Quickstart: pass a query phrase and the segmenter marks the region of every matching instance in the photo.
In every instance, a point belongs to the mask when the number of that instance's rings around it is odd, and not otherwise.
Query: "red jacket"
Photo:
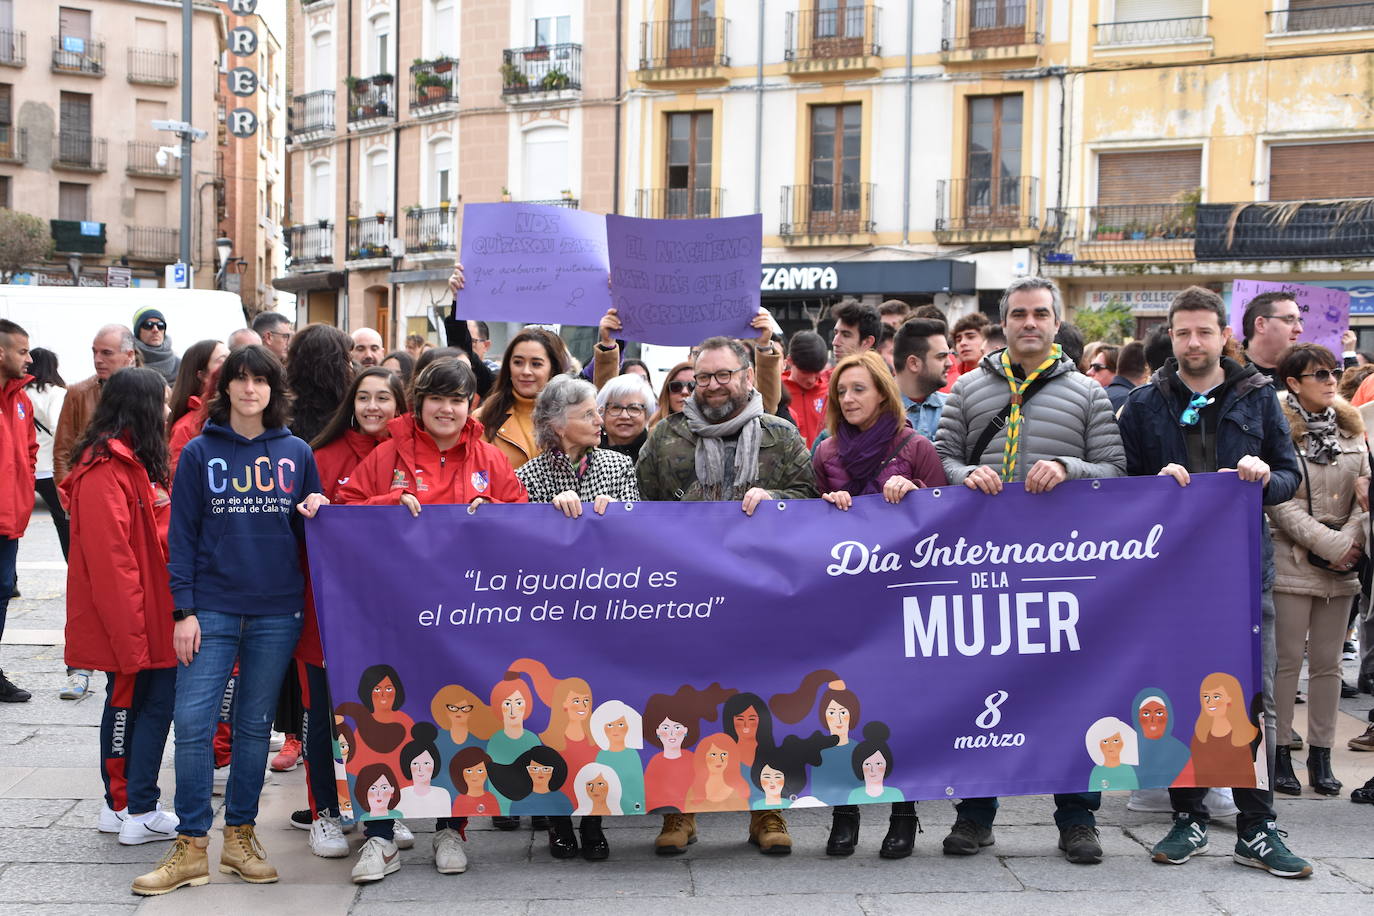
[[[349,481],[338,489],[336,502],[343,504],[398,505],[403,493],[411,493],[423,504],[467,504],[477,497],[484,497],[496,502],[511,503],[528,503],[528,495],[501,450],[482,440],[482,425],[469,417],[455,446],[441,454],[430,436],[413,422],[391,424],[393,437],[381,443],[355,468]]]
[[[180,454],[186,445],[200,434],[208,417],[208,409],[198,396],[192,395],[188,400],[189,410],[174,423],[170,432],[169,441],[170,479],[174,481]]]
[[[828,368],[820,373],[814,386],[810,388],[804,388],[793,379],[791,369],[782,375],[782,383],[788,390],[791,400],[789,408],[799,432],[809,449],[824,426],[829,379],[833,370]]]
[[[0,389],[0,538],[18,540],[25,533],[34,503],[35,471],[38,449],[32,401],[23,388],[33,380],[32,376],[8,380]]]
[[[979,366],[981,359],[968,363],[961,361],[956,358],[949,369],[946,374],[946,385],[939,390],[945,393],[949,393],[955,381],[964,374],[968,373]]]
[[[132,674],[143,670],[174,667],[177,663],[173,647],[173,604],[167,566],[167,528],[170,517],[170,498],[165,487],[150,482],[146,471],[126,442],[109,440],[110,457],[82,461],[70,471],[61,488],[71,509],[71,543],[67,581],[66,663],[69,667]]]

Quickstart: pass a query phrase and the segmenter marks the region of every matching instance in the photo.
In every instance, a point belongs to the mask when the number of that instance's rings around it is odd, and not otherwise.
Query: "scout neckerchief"
[[[1014,481],[1019,451],[1019,438],[1021,430],[1023,394],[1029,385],[1057,363],[1063,353],[1060,345],[1056,344],[1052,347],[1049,357],[1023,379],[1018,379],[1013,372],[1008,349],[1004,349],[1001,355],[1001,369],[1011,389],[1011,409],[1006,422],[1004,451],[1002,463],[1001,477],[1004,482]]]

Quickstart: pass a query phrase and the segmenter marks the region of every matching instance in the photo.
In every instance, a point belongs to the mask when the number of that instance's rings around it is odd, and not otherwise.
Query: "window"
[[[810,218],[814,231],[829,231],[831,223],[837,231],[846,223],[858,218],[861,206],[861,129],[862,105],[855,103],[841,105],[820,105],[811,107],[810,151]]]
[[[312,35],[309,52],[307,91],[311,92],[334,89],[335,64],[332,31],[322,31]]]
[[[969,44],[973,47],[999,47],[1019,44],[1024,40],[1028,0],[970,0],[967,7],[969,18]]]
[[[533,40],[533,46],[540,47],[556,44],[565,44],[571,42],[571,17],[565,15],[553,17],[538,17],[533,20],[534,33]]]
[[[135,117],[134,132],[142,139],[150,142],[156,140],[160,141],[159,145],[168,144],[172,141],[167,135],[160,132],[151,125],[154,120],[166,120],[168,115],[166,100],[135,99]]]
[[[93,160],[93,140],[91,132],[92,107],[90,94],[62,92],[60,98],[58,156],[62,162],[74,165],[91,165]]]
[[[91,41],[91,11],[59,6],[59,35],[63,38],[71,38],[86,42]],[[84,48],[77,50],[73,48],[76,53],[84,53]]]
[[[667,175],[667,190],[663,216],[670,218],[706,218],[712,216],[711,208],[713,117],[711,112],[680,112],[668,114]]]
[[[168,226],[167,213],[167,197],[166,192],[155,190],[134,189],[134,224],[138,226],[160,228]]]
[[[968,100],[968,136],[964,217],[968,227],[1014,224],[1019,212],[1021,196],[1022,95],[974,97]]]
[[[1203,12],[1203,0],[1116,0],[1114,11],[1114,21],[1119,22],[1153,21],[1201,16]],[[1295,0],[1290,0],[1291,6]]]
[[[365,178],[366,186],[364,197],[367,209],[365,215],[370,216],[380,213],[387,214],[391,209],[391,181],[389,153],[386,149],[370,152],[367,157]]]
[[[1275,146],[1270,149],[1269,200],[1314,200],[1374,197],[1374,140],[1349,142]]]
[[[334,216],[332,166],[328,160],[311,163],[306,211],[309,219],[331,221]]]
[[[13,85],[6,83],[0,83],[0,128],[8,129],[13,123]]]
[[[568,145],[568,128],[560,126],[531,129],[523,135],[523,163],[522,200],[557,200],[562,190],[570,186],[567,157]]]
[[[8,176],[0,176],[0,207],[8,209],[12,207],[11,194],[11,178]]]
[[[372,75],[390,72],[390,60],[391,18],[389,14],[381,14],[370,19],[368,23],[368,33],[369,37],[366,48],[370,69],[367,75]]]
[[[134,20],[135,47],[143,49],[161,51],[167,48],[167,23],[162,20],[153,20],[139,17]]]
[[[818,58],[829,58],[857,56],[864,54],[865,22],[866,10],[863,0],[816,0],[812,54]]]
[[[1180,194],[1192,192],[1201,186],[1201,148],[1111,153],[1098,154],[1098,180],[1097,203],[1106,207],[1170,202],[1176,200]]]
[[[427,31],[430,47],[430,58],[444,57],[456,58],[458,54],[458,30],[456,6],[456,0],[430,0],[430,26]]]
[[[59,220],[82,221],[89,219],[89,185],[76,183],[60,182],[59,187]]]
[[[445,201],[452,201],[453,179],[453,144],[449,138],[443,137],[432,141],[429,146],[430,164],[428,193],[426,197],[427,206],[434,207]]]
[[[671,11],[671,20],[668,26],[668,66],[706,66],[713,64],[715,47],[715,0],[672,0]]]
[[[1346,0],[1337,3],[1332,0],[1289,0],[1287,14],[1284,18],[1284,31],[1316,31],[1374,27],[1374,4],[1353,2]]]

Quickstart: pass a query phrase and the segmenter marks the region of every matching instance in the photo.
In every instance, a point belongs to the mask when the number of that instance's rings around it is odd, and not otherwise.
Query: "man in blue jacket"
[[[1170,306],[1168,324],[1174,354],[1146,385],[1132,390],[1118,418],[1129,475],[1169,475],[1186,488],[1193,473],[1235,471],[1242,479],[1260,483],[1264,505],[1280,504],[1293,496],[1301,478],[1287,423],[1267,377],[1250,365],[1242,365],[1220,355],[1230,335],[1224,304],[1218,294],[1196,286],[1180,291]],[[1239,864],[1259,868],[1281,877],[1307,877],[1312,871],[1310,864],[1288,850],[1276,825],[1272,790],[1235,787],[1232,792],[1239,811],[1233,859]],[[1171,832],[1151,850],[1155,862],[1179,865],[1206,851],[1209,814],[1204,799],[1207,788],[1170,788],[1174,812]],[[1273,773],[1275,740],[1273,683],[1276,661],[1272,588],[1274,576],[1273,551],[1266,527],[1263,538],[1262,634],[1265,735],[1269,772]]]

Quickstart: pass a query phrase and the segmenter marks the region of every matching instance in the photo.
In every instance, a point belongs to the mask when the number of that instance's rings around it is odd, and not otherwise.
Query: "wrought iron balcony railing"
[[[643,22],[641,30],[641,52],[639,68],[642,72],[685,67],[695,68],[728,66],[729,61],[726,46],[726,19],[718,17],[701,17],[693,19],[677,19]]]
[[[1060,208],[1048,211],[1040,242],[1046,247],[1048,263],[1136,262],[1193,260],[1197,223],[1197,203],[1163,202],[1162,203]]]
[[[320,221],[316,223],[285,227],[284,232],[284,239],[293,268],[333,263],[334,225],[327,221]]]
[[[981,49],[1043,43],[1043,37],[1038,19],[1039,7],[1034,0],[946,0],[946,37],[943,42],[943,50],[958,50]]]
[[[1097,46],[1107,46],[1167,44],[1196,42],[1208,37],[1210,16],[1196,16],[1161,19],[1099,23],[1095,24]]]
[[[446,57],[414,65],[410,69],[410,109],[414,110],[458,100],[458,61]]]
[[[391,75],[381,74],[367,78],[357,79],[349,86],[348,119],[349,124],[380,118],[395,118],[393,82]]]
[[[785,59],[789,61],[808,61],[869,56],[877,56],[880,52],[878,33],[879,7],[871,6],[848,6],[838,9],[803,10],[787,13],[785,32]]]
[[[0,29],[0,65],[22,67],[26,65],[26,32],[21,30],[5,29]]]
[[[782,217],[779,234],[787,238],[820,235],[864,233],[874,231],[872,213],[873,183],[852,182],[839,184],[809,184],[782,187],[781,209]]]
[[[362,260],[391,257],[390,242],[395,234],[394,220],[388,215],[359,218],[352,218],[348,221],[346,241],[347,249],[347,260]]]
[[[501,69],[504,95],[518,95],[536,92],[548,92],[581,89],[582,65],[582,45],[565,43],[543,46],[504,50]]]
[[[1374,256],[1374,198],[1358,198],[1340,201],[1296,201],[1197,205],[1196,256],[1198,260],[1268,259],[1309,259],[1332,260]]]
[[[665,219],[672,218],[714,218],[720,215],[722,188],[657,188],[636,190],[636,216],[643,218]]]
[[[288,111],[288,134],[294,138],[302,137],[313,134],[332,134],[335,129],[335,92],[331,90],[320,90],[306,94],[294,96]]]
[[[179,237],[179,230],[174,228],[139,226],[126,226],[127,239],[126,252],[129,257],[166,263],[173,263],[178,259]]]
[[[561,197],[556,199],[534,200],[522,200],[521,203],[558,207],[573,209],[579,209],[579,199],[572,197]]]
[[[1038,179],[1032,176],[1000,176],[987,178],[939,179],[936,187],[937,209],[936,231],[966,232],[970,231],[1032,229],[1038,227],[1037,195]]]
[[[53,166],[62,168],[101,172],[106,171],[106,140],[84,132],[62,131],[54,137]]]
[[[168,86],[176,86],[178,79],[178,56],[176,52],[134,48],[129,48],[127,52],[128,60],[127,80],[132,83]]]
[[[53,48],[51,70],[56,73],[77,74],[92,76],[103,76],[105,72],[105,47],[103,42],[66,35],[53,36]]]
[[[1276,9],[1267,11],[1270,33],[1319,32],[1374,29],[1374,2],[1332,4],[1318,7],[1304,7],[1300,9]]]
[[[27,158],[27,131],[22,128],[17,128],[11,125],[0,125],[0,162],[15,163],[24,163]]]
[[[457,244],[457,209],[451,206],[409,210],[406,215],[406,250],[408,254],[456,251]]]
[[[171,157],[166,157],[165,162],[159,165],[157,157],[160,144],[156,142],[142,141],[131,141],[127,144],[126,157],[126,174],[150,177],[178,178],[180,174],[180,161]]]

